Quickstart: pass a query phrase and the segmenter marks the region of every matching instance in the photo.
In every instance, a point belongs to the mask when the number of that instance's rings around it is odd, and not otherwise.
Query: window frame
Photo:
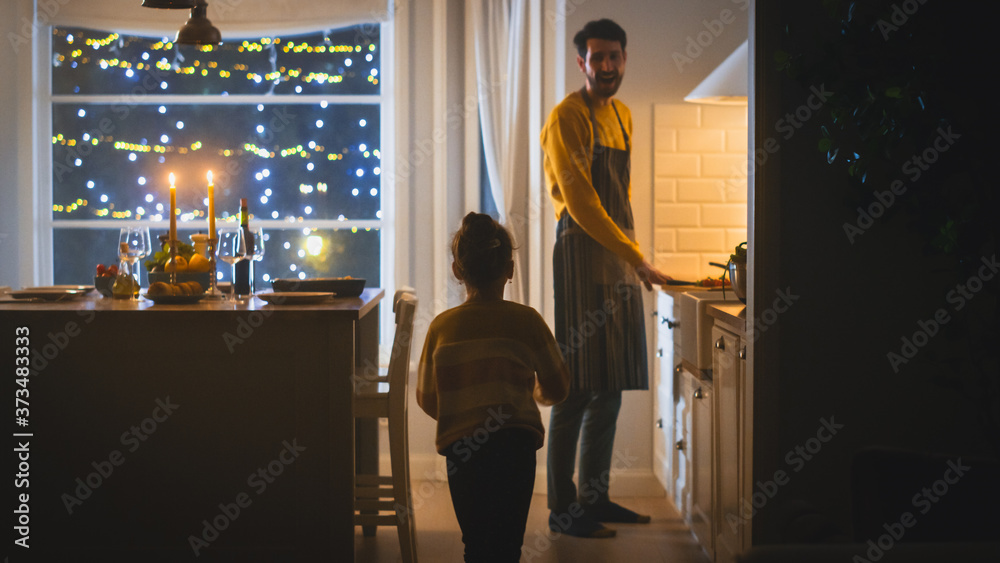
[[[52,210],[53,200],[52,108],[54,103],[66,102],[153,105],[168,103],[253,104],[315,104],[324,100],[331,104],[344,103],[378,103],[380,107],[380,151],[383,171],[379,178],[382,218],[365,220],[314,219],[297,222],[293,226],[285,219],[255,218],[255,224],[263,228],[300,229],[304,227],[326,229],[379,228],[381,286],[390,295],[389,288],[395,287],[395,251],[397,247],[396,187],[390,163],[395,163],[396,79],[394,24],[391,18],[365,25],[380,25],[380,94],[354,95],[215,95],[209,96],[194,94],[170,95],[148,94],[137,100],[127,94],[101,95],[53,94],[51,73],[53,25],[39,26],[34,38],[35,69],[34,98],[35,175],[31,232],[33,236],[34,262],[33,278],[44,283],[52,283],[54,274],[54,230],[58,228],[87,228],[96,229],[119,228],[132,225],[164,230],[170,221],[95,219],[54,219]],[[382,350],[389,350],[392,331],[385,328],[392,325],[392,306],[381,307],[380,321]],[[156,37],[155,33],[129,30],[130,34]],[[329,26],[317,26],[316,31],[340,28]],[[71,22],[60,22],[60,26],[84,25]],[[246,32],[245,36],[265,35]]]

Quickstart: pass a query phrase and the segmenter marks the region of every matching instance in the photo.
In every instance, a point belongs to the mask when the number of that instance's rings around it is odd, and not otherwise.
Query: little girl
[[[535,309],[503,299],[504,285],[513,277],[512,240],[507,230],[488,215],[469,212],[452,241],[453,273],[466,286],[467,298],[463,304],[439,314],[430,324],[419,365],[417,400],[421,408],[437,421],[436,449],[447,458],[449,487],[456,516],[462,530],[466,562],[494,562],[515,563],[519,560],[535,477],[535,452],[543,443],[544,431],[536,401],[549,406],[565,399],[569,389],[569,374],[553,336],[545,322]]]

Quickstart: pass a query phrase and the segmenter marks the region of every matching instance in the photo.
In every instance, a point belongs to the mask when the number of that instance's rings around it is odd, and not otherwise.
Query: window
[[[82,283],[92,276],[96,263],[115,263],[118,231],[124,224],[148,225],[153,239],[167,232],[169,219],[169,173],[176,175],[179,239],[207,229],[207,171],[214,172],[217,228],[237,219],[240,198],[248,198],[252,224],[265,229],[266,254],[255,266],[256,288],[269,288],[271,278],[347,276],[368,278],[370,287],[381,285],[383,209],[387,204],[381,181],[381,121],[383,105],[379,25],[368,25],[307,35],[230,40],[216,47],[180,46],[165,38],[152,38],[65,27],[53,27],[51,45],[51,221],[45,230],[50,233],[54,283]],[[219,267],[220,280],[229,278],[229,268]]]

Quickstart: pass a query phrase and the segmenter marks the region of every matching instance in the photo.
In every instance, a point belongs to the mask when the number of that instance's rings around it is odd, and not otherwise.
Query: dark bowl
[[[115,280],[115,276],[95,276],[94,281],[94,285],[97,291],[104,297],[112,297],[112,287]]]
[[[272,279],[272,287],[275,292],[330,292],[335,293],[337,297],[355,297],[360,296],[365,287],[366,279],[362,278],[314,278],[305,280],[293,279]]]

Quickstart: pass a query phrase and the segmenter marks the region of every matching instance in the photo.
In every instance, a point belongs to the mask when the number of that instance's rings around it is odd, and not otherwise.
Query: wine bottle
[[[246,198],[241,198],[240,203],[240,225],[246,246],[246,259],[236,263],[235,268],[235,276],[233,284],[233,289],[237,295],[250,295],[253,291],[253,286],[252,257],[254,250],[254,241],[253,234],[249,227],[249,216]]]

